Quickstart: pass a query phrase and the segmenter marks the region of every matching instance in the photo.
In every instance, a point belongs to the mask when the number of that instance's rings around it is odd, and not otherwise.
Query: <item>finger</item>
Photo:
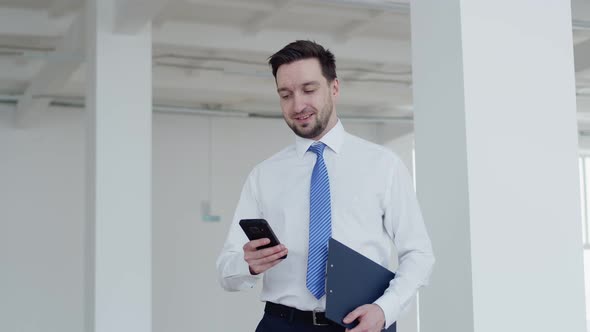
[[[370,331],[374,331],[372,330],[370,322],[363,321],[364,314],[361,314],[359,317],[359,324],[352,329],[349,330],[349,332],[355,332]]]
[[[362,306],[357,308],[348,314],[343,320],[344,324],[348,324],[352,323],[352,322],[363,314],[364,314],[365,310],[364,306]]]
[[[263,264],[275,261],[280,259],[286,255],[287,255],[288,251],[288,249],[284,249],[280,251],[271,255],[260,258],[258,260],[260,264]]]
[[[367,324],[364,324],[361,322],[354,328],[348,331],[350,332],[354,332],[369,331]]]
[[[257,239],[259,240],[254,240],[246,243],[243,247],[244,251],[247,252],[258,252],[264,254],[264,256],[269,255],[269,251],[271,255],[273,253],[271,249],[279,247],[284,248],[284,245],[280,244],[272,247],[266,248],[259,248],[271,242],[267,239]]]
[[[271,248],[267,248],[269,249],[273,249],[274,250],[267,251],[267,249],[260,249],[262,250],[253,249],[249,246],[244,248],[244,257],[246,260],[251,259],[258,259],[263,258],[269,255],[274,253],[275,250],[278,251],[275,247]]]
[[[251,251],[255,251],[258,247],[263,246],[270,243],[270,239],[266,238],[262,238],[262,239],[253,240],[246,243],[243,248],[246,252],[246,250]]]
[[[287,255],[288,251],[289,250],[285,249],[273,255],[272,255],[260,258],[256,257],[256,253],[245,255],[245,259],[247,263],[251,266],[257,266],[267,264],[277,260],[282,260],[280,259],[286,255]]]
[[[280,244],[273,247],[262,249],[252,252],[252,257],[256,259],[262,259],[267,257],[278,253],[286,249],[284,245]]]
[[[247,261],[254,260],[263,259],[269,256],[271,256],[281,252],[281,251],[286,250],[285,246],[281,244],[280,244],[273,247],[269,248],[252,251],[244,251],[244,259],[249,260]]]
[[[284,249],[274,254],[264,257],[260,257],[260,253],[256,252],[246,252],[244,256],[244,260],[251,266],[255,266],[264,265],[278,260],[280,261],[284,256],[288,254],[288,249]]]

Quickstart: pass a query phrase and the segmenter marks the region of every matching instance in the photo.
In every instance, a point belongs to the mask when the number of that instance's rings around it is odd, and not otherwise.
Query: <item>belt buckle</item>
[[[312,313],[313,325],[316,326],[327,326],[330,324],[322,323],[318,323],[318,320],[316,316],[317,313],[323,313],[317,310],[313,310]]]

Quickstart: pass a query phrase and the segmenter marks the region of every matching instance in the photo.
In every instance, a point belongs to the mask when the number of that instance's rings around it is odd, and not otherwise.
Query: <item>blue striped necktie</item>
[[[324,162],[323,155],[325,144],[319,142],[310,146],[309,151],[314,152],[317,156],[316,162],[312,173],[310,189],[310,212],[309,235],[309,246],[306,285],[309,291],[319,300],[325,293],[325,266],[327,261],[328,251],[328,241],[331,236],[331,210],[329,178],[326,166]]]

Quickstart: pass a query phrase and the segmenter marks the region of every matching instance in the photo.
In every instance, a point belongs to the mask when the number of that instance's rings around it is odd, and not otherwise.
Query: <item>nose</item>
[[[300,113],[304,111],[306,109],[307,105],[305,98],[305,97],[300,94],[296,93],[293,97],[293,104],[294,112],[296,113]]]

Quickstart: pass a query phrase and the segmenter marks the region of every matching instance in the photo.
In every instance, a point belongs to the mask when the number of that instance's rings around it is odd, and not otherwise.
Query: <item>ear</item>
[[[339,95],[339,82],[338,78],[336,78],[332,81],[331,86],[332,90],[331,88],[332,97],[338,97]]]

